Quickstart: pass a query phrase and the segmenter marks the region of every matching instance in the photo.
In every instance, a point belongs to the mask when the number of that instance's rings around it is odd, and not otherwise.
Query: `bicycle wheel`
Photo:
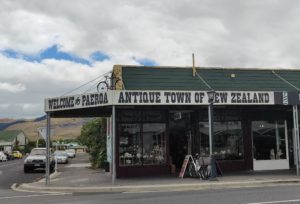
[[[189,163],[188,168],[188,172],[190,177],[196,177],[197,175],[196,168],[195,170],[195,165],[193,163]]]
[[[212,171],[211,165],[208,165],[206,169],[206,177],[208,180],[211,176],[211,169]]]
[[[207,166],[201,166],[199,170],[199,172],[201,179],[206,180],[210,177],[211,173],[211,171],[209,167]]]
[[[104,81],[102,81],[98,83],[97,87],[97,91],[99,92],[108,90],[108,84]]]

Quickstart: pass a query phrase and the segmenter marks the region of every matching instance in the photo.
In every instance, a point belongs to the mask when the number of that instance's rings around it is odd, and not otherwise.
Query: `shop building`
[[[292,69],[255,69],[221,68],[161,67],[127,66],[116,65],[113,69],[110,85],[99,92],[79,95],[45,99],[45,109],[49,117],[108,117],[108,155],[112,164],[113,176],[120,177],[166,175],[171,173],[172,165],[179,171],[185,155],[198,153],[202,156],[208,156],[210,143],[209,138],[208,107],[209,102],[207,91],[215,90],[213,119],[213,154],[223,172],[273,170],[294,168],[299,159],[298,152],[299,147],[298,112],[300,81],[300,70]]]

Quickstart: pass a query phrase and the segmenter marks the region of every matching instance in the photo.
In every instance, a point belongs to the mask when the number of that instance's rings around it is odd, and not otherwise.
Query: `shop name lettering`
[[[72,108],[76,106],[82,107],[99,105],[108,104],[108,100],[107,93],[103,92],[105,93],[91,94],[83,95],[76,97],[76,96],[57,98],[48,100],[48,102],[49,110],[64,109],[68,108]]]
[[[151,104],[190,104],[197,103],[201,104],[202,103],[207,102],[207,97],[205,102],[204,99],[206,96],[206,92],[147,92],[120,92],[118,100],[118,104],[144,104],[142,103]],[[254,92],[217,92],[215,95],[214,103],[235,104],[252,104],[254,103],[267,104],[270,102],[270,98],[269,93],[265,93],[261,92],[258,93]]]
[[[177,92],[157,91],[153,91],[149,92],[145,91],[132,91],[128,92],[124,91],[121,91],[115,100],[111,101],[112,103],[117,104],[200,104],[207,103],[208,101],[206,92],[187,92],[181,91]],[[48,102],[48,109],[51,110],[65,109],[79,107],[85,107],[103,105],[112,105],[109,102],[107,92],[102,93],[90,94],[49,99]],[[217,104],[266,104],[270,103],[270,98],[269,93],[257,92],[218,92],[215,94],[214,103]]]

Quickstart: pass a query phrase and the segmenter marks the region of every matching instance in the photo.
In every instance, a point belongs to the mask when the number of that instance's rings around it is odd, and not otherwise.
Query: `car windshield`
[[[66,156],[66,152],[54,152],[54,155],[59,156]]]
[[[31,155],[46,155],[46,149],[34,149],[31,151]]]

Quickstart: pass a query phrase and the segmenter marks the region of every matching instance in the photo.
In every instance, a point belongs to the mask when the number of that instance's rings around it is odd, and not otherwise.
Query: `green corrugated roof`
[[[4,141],[9,142],[13,141],[22,131],[18,130],[9,130],[5,131],[0,131],[0,141]]]
[[[122,66],[122,78],[126,90],[195,90],[204,91],[209,89],[200,78],[200,77],[215,90],[234,91],[298,91],[294,86],[300,89],[300,70],[284,69],[277,69],[273,71],[270,69],[253,69],[231,68],[197,68],[197,72],[199,76],[192,77],[192,68],[184,67],[168,67]],[[230,77],[233,73],[236,77]]]

